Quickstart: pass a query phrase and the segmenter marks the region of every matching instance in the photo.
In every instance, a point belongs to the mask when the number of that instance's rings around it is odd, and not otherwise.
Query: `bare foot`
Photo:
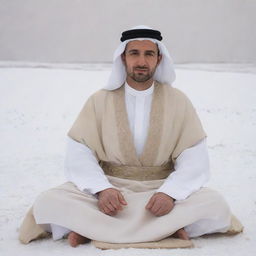
[[[69,243],[72,247],[76,247],[80,244],[88,243],[91,240],[87,238],[80,235],[79,234],[72,231],[72,233],[71,231],[68,235],[68,239]]]
[[[187,233],[184,229],[184,228],[177,230],[173,235],[173,237],[185,240],[189,240],[189,237]]]

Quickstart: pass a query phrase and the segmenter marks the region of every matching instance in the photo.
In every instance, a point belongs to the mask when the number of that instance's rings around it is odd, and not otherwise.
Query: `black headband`
[[[160,31],[149,29],[135,29],[131,30],[125,31],[122,33],[122,37],[120,38],[121,42],[122,42],[126,40],[137,38],[149,38],[156,39],[160,41],[162,40],[162,37]]]

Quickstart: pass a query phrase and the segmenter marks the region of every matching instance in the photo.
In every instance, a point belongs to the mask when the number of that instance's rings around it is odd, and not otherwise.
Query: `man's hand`
[[[106,189],[98,193],[98,206],[100,210],[106,214],[111,216],[115,216],[118,212],[120,210],[122,210],[122,205],[127,205],[127,203],[119,190],[112,188],[108,188],[110,189]]]
[[[146,204],[146,209],[150,211],[153,215],[157,216],[161,216],[165,215],[171,211],[173,209],[174,205],[174,199],[166,194],[161,192],[158,192],[151,197],[147,205]]]

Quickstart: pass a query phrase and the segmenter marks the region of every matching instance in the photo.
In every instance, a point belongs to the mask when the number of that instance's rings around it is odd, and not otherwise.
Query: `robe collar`
[[[149,96],[147,95],[153,94],[155,85],[154,81],[151,86],[151,87],[148,88],[148,89],[140,91],[133,88],[132,88],[126,81],[124,86],[125,88],[125,93],[126,93],[133,96],[138,97]]]

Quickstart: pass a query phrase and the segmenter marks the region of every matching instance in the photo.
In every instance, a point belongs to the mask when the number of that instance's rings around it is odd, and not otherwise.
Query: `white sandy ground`
[[[60,68],[21,68],[2,65],[0,69],[0,140],[1,144],[0,155],[0,256],[14,255],[21,256],[48,255],[59,256],[76,255],[105,256],[174,255],[186,255],[197,256],[201,255],[236,256],[256,255],[256,102],[256,72],[248,73],[222,72],[205,71],[201,64],[200,70],[184,69],[180,65],[177,71],[177,79],[174,85],[182,90],[189,96],[197,110],[207,133],[212,175],[209,185],[222,193],[230,205],[234,214],[241,220],[245,228],[243,233],[234,237],[226,237],[218,236],[194,239],[195,249],[157,250],[129,249],[102,251],[90,245],[84,245],[74,248],[69,247],[66,240],[54,241],[49,239],[33,242],[28,245],[21,245],[18,240],[18,228],[26,212],[40,192],[64,182],[63,165],[66,134],[88,96],[104,85],[109,73],[109,67],[84,69]]]

